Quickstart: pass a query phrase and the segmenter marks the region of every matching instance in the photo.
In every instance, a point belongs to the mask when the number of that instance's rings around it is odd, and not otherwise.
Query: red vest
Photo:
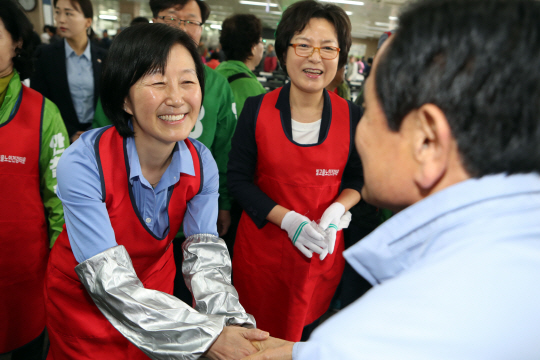
[[[240,296],[240,301],[247,311],[255,317],[258,328],[268,331],[273,336],[291,341],[299,341],[303,328],[323,315],[328,308],[344,268],[342,231],[338,233],[335,252],[321,262],[316,254],[309,260],[291,243],[286,232],[269,222],[260,230],[244,212],[237,231],[235,243],[233,264],[234,274],[234,284]],[[282,126],[280,111],[275,107],[281,88],[264,96],[258,114],[255,133],[258,155],[255,182],[259,188],[280,205],[317,221],[338,196],[343,173],[349,157],[351,127],[348,102],[329,92],[332,116],[327,136],[320,145],[297,145],[287,138]]]
[[[41,94],[22,85],[20,104],[8,121],[0,126],[0,275],[0,353],[11,351],[38,337],[45,327],[45,314],[43,292],[43,284],[49,250],[49,240],[43,202],[40,193],[40,175],[39,162],[41,143],[41,128],[44,100]]]
[[[186,204],[201,190],[201,170],[198,152],[189,140],[184,140],[192,155],[195,171],[195,177],[182,173],[179,182],[175,184],[168,206],[169,224],[169,233],[162,239],[157,238],[150,232],[138,211],[129,184],[129,163],[127,158],[125,141],[114,128],[108,128],[97,138],[96,155],[101,177],[104,200],[118,244],[125,247],[130,256],[137,275],[145,287],[172,294],[176,267],[174,262],[172,242],[180,227],[186,210]],[[132,344],[110,324],[97,308],[75,273],[74,268],[78,264],[72,252],[65,226],[52,250],[47,273],[46,293],[47,299],[47,327],[51,343],[48,359],[83,359],[118,360],[149,359],[146,355]]]

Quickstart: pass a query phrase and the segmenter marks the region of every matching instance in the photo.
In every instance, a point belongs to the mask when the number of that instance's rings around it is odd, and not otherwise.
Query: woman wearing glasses
[[[351,24],[345,12],[335,5],[319,3],[313,0],[306,0],[294,4],[285,11],[276,31],[276,53],[283,68],[289,75],[291,83],[270,93],[247,99],[233,138],[228,171],[229,189],[244,209],[236,237],[233,262],[235,286],[247,311],[254,315],[260,328],[269,331],[273,336],[292,341],[307,337],[329,306],[344,269],[342,227],[349,226],[347,210],[359,201],[362,182],[361,166],[353,141],[356,124],[360,118],[360,109],[324,89],[334,79],[337,69],[345,64],[351,41]]]

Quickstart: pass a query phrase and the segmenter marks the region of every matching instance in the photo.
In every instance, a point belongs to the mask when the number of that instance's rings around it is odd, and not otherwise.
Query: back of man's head
[[[416,3],[400,17],[400,25],[389,47],[381,54],[375,77],[377,94],[391,129],[397,132],[406,114],[425,104],[434,104],[444,112],[457,144],[463,166],[470,176],[479,177],[489,174],[540,172],[540,45],[540,2],[529,0],[430,0]]]

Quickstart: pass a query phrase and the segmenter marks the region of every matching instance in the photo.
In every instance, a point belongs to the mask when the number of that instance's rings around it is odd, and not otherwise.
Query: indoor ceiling
[[[321,1],[335,3],[346,11],[350,17],[353,28],[352,34],[354,38],[378,38],[382,32],[392,29],[397,25],[398,17],[401,8],[412,0],[361,0],[356,1],[346,0],[323,0]],[[219,29],[221,22],[230,15],[238,13],[251,13],[261,18],[265,27],[275,29],[280,18],[282,11],[298,0],[255,0],[251,1],[235,0],[205,0],[211,6],[211,15],[207,24],[215,29]],[[119,12],[119,0],[92,0],[99,15],[114,14],[122,16]],[[151,14],[148,4],[148,0],[126,0],[130,2],[138,2],[140,6],[140,15],[151,18]]]

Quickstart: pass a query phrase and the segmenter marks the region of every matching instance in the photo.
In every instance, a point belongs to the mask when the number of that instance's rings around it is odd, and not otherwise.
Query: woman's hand
[[[287,231],[288,235],[294,246],[296,246],[306,257],[311,258],[313,252],[319,254],[323,254],[327,253],[327,243],[325,240],[325,236],[319,232],[312,225],[310,219],[305,216],[299,214],[294,211],[289,211],[283,218],[281,225],[281,229]],[[321,261],[327,255],[321,255]]]

